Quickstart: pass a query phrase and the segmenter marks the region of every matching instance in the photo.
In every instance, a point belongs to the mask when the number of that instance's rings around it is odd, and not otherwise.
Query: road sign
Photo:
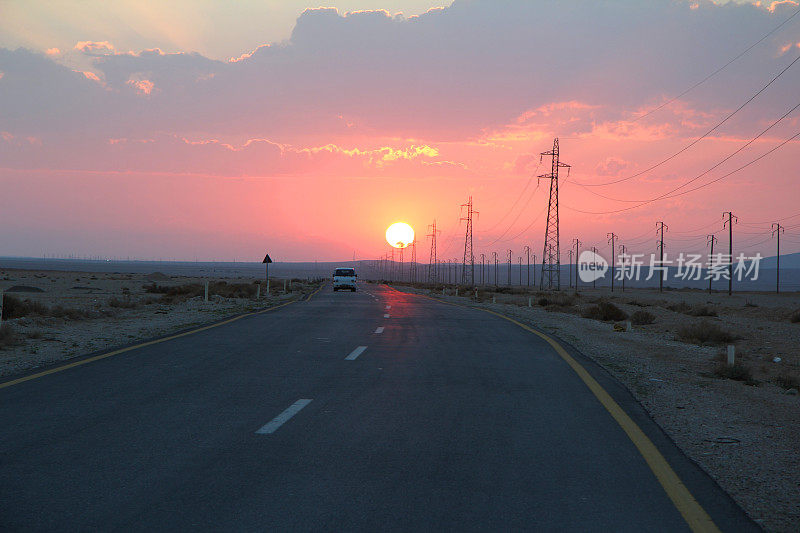
[[[267,254],[262,262],[263,263],[271,263],[273,262],[269,255]]]

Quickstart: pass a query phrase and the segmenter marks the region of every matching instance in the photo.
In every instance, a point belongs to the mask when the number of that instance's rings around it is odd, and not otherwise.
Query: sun
[[[414,240],[414,231],[411,226],[403,222],[398,222],[389,226],[389,227],[386,231],[386,241],[392,246],[398,248],[404,248],[412,244]]]

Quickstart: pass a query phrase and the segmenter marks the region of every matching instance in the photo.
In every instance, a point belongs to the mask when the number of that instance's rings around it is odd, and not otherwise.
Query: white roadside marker
[[[384,327],[380,326],[382,327],[377,327],[374,333],[377,334],[383,333],[384,329]]]
[[[384,314],[384,318],[388,318],[386,319],[390,318],[390,315],[389,314]]]
[[[386,307],[386,311],[387,310],[391,309],[391,305],[387,305]]]
[[[293,404],[272,420],[257,431],[255,432],[258,434],[272,434],[312,401],[311,399],[300,399]]]
[[[367,346],[359,346],[350,353],[345,359],[348,360],[354,360],[362,353],[367,349]]]

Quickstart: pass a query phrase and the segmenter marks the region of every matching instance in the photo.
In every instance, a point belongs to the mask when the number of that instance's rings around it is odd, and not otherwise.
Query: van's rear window
[[[350,277],[354,276],[354,269],[336,269],[334,273],[335,276],[350,276]]]

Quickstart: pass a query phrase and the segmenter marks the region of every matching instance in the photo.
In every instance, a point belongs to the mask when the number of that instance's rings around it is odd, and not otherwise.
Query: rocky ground
[[[637,290],[624,293],[586,290],[577,295],[563,290],[561,294],[507,294],[485,291],[457,297],[451,287],[443,293],[441,288],[397,287],[468,305],[490,308],[563,339],[596,361],[625,385],[686,454],[715,478],[750,515],[768,531],[800,532],[800,396],[796,395],[800,373],[800,322],[791,322],[800,305],[800,294],[710,294],[700,291],[667,291]],[[602,301],[611,303],[630,317],[639,310],[651,314],[653,323],[627,326],[627,318],[607,321],[585,318]],[[688,341],[684,327],[708,323],[740,339],[733,341]],[[736,345],[737,372],[732,373],[724,362],[728,343]]]
[[[300,297],[312,291],[316,286],[304,281],[287,281],[285,293],[283,280],[272,280],[269,298],[263,284],[259,290],[252,279],[211,279],[209,302],[204,301],[204,278],[170,277],[157,273],[146,275],[133,274],[6,270],[0,272],[0,288],[4,293],[4,317],[22,312],[23,316],[4,319],[0,337],[0,376],[17,374],[34,368],[90,353],[177,331]],[[14,306],[11,299],[21,303]]]

